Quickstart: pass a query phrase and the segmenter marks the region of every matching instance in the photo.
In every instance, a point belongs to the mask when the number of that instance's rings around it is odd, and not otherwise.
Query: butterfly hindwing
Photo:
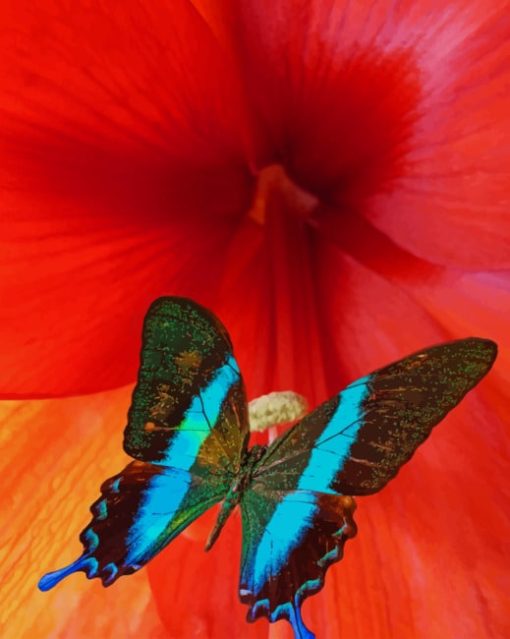
[[[272,621],[284,616],[292,623],[297,639],[314,637],[303,625],[299,609],[304,598],[321,589],[328,566],[341,558],[344,543],[356,531],[352,516],[354,503],[350,495],[369,494],[382,488],[398,471],[430,433],[432,429],[490,369],[496,354],[496,345],[487,340],[471,338],[441,345],[422,351],[355,381],[335,397],[321,405],[273,443],[267,450],[254,470],[252,482],[241,503],[243,518],[243,564],[240,591],[241,599],[250,604],[249,620],[264,614]]]
[[[38,587],[47,591],[72,572],[84,571],[89,578],[99,577],[105,586],[112,584],[120,575],[133,573],[144,565],[197,517],[223,497],[228,487],[215,476],[205,479],[193,475],[186,470],[170,468],[143,462],[136,461],[131,463],[120,473],[104,482],[101,488],[102,495],[91,507],[93,519],[80,535],[84,550],[82,556],[69,566],[44,576]]]
[[[240,599],[250,606],[247,620],[252,621],[263,615],[273,622],[285,617],[292,625],[297,639],[311,639],[315,636],[306,628],[301,617],[300,607],[304,598],[319,591],[323,585],[324,575],[329,565],[341,559],[345,542],[356,533],[356,528],[352,516],[355,506],[353,498],[336,495],[328,495],[301,490],[287,492],[275,491],[255,482],[245,494],[241,503],[243,527],[243,545],[240,587]]]

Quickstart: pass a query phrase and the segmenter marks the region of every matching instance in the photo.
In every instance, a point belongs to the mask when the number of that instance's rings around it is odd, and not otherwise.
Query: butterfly
[[[272,623],[284,617],[291,623],[296,639],[313,639],[315,635],[305,626],[300,611],[303,600],[321,590],[328,567],[341,559],[345,542],[356,534],[353,496],[373,494],[384,487],[430,433],[432,429],[492,367],[498,349],[490,339],[470,338],[446,343],[418,352],[355,381],[302,419],[268,446],[248,446],[250,430],[244,385],[227,330],[211,312],[187,298],[163,297],[151,304],[144,321],[141,362],[124,436],[124,450],[134,459],[121,472],[103,483],[100,498],[90,507],[94,518],[79,536],[85,551],[73,564],[43,576],[38,585],[44,592],[72,573],[81,571],[109,586],[121,576],[137,571],[211,506],[222,502],[217,521],[205,548],[211,548],[232,511],[240,506],[243,535],[239,593],[241,601],[249,606],[248,622],[265,615]]]

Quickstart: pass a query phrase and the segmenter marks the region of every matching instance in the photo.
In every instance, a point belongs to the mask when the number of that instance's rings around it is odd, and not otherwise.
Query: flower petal
[[[53,0],[38,0],[23,7],[3,4],[1,17],[3,28],[0,41],[1,48],[3,140],[39,146],[44,151],[43,140],[48,139],[51,144],[70,143],[95,143],[96,148],[117,151],[119,156],[134,151],[142,154],[141,163],[150,161],[175,168],[189,164],[195,169],[208,167],[209,173],[230,161],[244,162],[250,146],[249,118],[237,78],[231,63],[223,53],[210,29],[188,0],[176,0],[170,4],[157,0],[147,8],[135,0],[127,0],[115,9],[78,0],[70,9]],[[12,140],[24,133],[26,139]]]
[[[313,275],[310,267],[315,258],[309,233],[304,222],[296,219],[283,200],[269,202],[267,225],[260,226],[247,219],[232,238],[226,257],[219,297],[215,309],[230,331],[236,354],[247,385],[248,393],[251,398],[276,390],[292,390],[306,396],[313,403],[326,394],[320,328],[322,318],[317,314]],[[309,370],[315,370],[314,375],[309,375]]]
[[[498,344],[498,356],[491,374],[480,390],[480,394],[503,422],[508,418],[508,401],[505,397],[510,383],[510,338],[508,328],[508,317],[510,317],[510,272],[500,271],[469,273],[454,271],[444,273],[409,290],[428,311],[454,335],[479,335],[491,338]]]
[[[366,216],[410,252],[440,264],[457,264],[472,268],[499,268],[510,265],[510,240],[508,150],[510,102],[506,88],[509,80],[510,26],[506,20],[507,4],[459,0],[445,5],[432,1],[395,3],[390,1],[359,3],[299,0],[248,0],[242,3],[227,1],[234,50],[266,131],[266,153],[259,162],[283,162],[294,180],[344,210],[351,209]],[[205,14],[216,25],[209,3],[200,3]]]
[[[351,213],[344,216],[340,228],[337,213],[334,209],[323,211],[319,234],[326,247],[332,241],[338,249],[349,255],[369,272],[375,272],[391,286],[415,301],[441,327],[444,339],[472,336],[487,337],[497,342],[499,349],[498,358],[487,382],[497,379],[504,383],[510,382],[510,343],[507,318],[510,313],[510,272],[505,270],[476,272],[440,267],[410,254],[362,218]],[[338,260],[339,251],[332,250]]]
[[[330,242],[322,241],[320,248],[320,262],[318,279],[320,290],[320,308],[324,323],[323,328],[330,345],[330,353],[339,363],[336,384],[344,384],[353,379],[412,352],[445,340],[448,335],[438,322],[434,319],[402,288],[390,282],[343,252]]]
[[[228,636],[264,639],[268,637],[268,624],[260,622],[253,625],[246,623],[246,608],[240,603],[238,592],[241,549],[240,519],[235,515],[226,525],[213,549],[209,553],[204,552],[206,537],[197,542],[181,535],[163,552],[152,561],[148,568],[151,584],[160,615],[170,637],[193,637],[197,639],[220,639]]]
[[[449,11],[455,11],[450,3],[435,15],[431,13],[421,24],[421,34],[428,34],[418,41],[420,23],[414,24],[415,49],[421,75],[422,92],[417,119],[406,161],[407,168],[398,187],[377,197],[367,206],[365,213],[378,227],[416,255],[442,264],[463,266],[471,269],[508,267],[510,263],[509,170],[510,98],[505,88],[510,80],[510,26],[506,19],[507,3],[472,3],[460,7],[454,21],[448,18]]]
[[[134,225],[117,227],[82,217],[77,219],[70,217],[21,223],[20,219],[5,229],[7,240],[0,261],[0,268],[4,275],[2,282],[2,356],[0,392],[3,396],[50,396],[91,392],[134,380],[138,364],[143,316],[152,300],[163,294],[185,294],[207,304],[221,270],[221,250],[228,227],[205,220],[198,226],[188,219],[176,221],[173,225],[144,229]]]
[[[499,347],[498,359],[495,364],[495,370],[503,379],[505,383],[510,383],[510,338],[508,328],[508,319],[510,315],[510,272],[506,271],[482,272],[474,273],[454,271],[443,273],[441,277],[437,277],[413,290],[414,295],[419,297],[423,306],[454,334],[480,334],[496,341]]]
[[[206,302],[221,264],[221,250],[232,219],[248,207],[252,186],[248,168],[248,121],[235,76],[207,25],[187,1],[179,0],[170,4],[158,1],[145,8],[137,2],[126,2],[116,11],[79,2],[69,11],[62,4],[34,3],[26,8],[3,6],[0,66],[3,124],[0,136],[2,206],[0,275],[2,362],[0,369],[0,393],[4,396],[41,396],[84,393],[124,384],[134,379],[142,317],[150,301],[162,293],[183,293]]]
[[[100,483],[127,462],[121,447],[122,429],[131,389],[122,390],[84,398],[23,402],[4,402],[0,405],[1,417],[0,465],[3,479],[0,499],[2,518],[9,525],[2,528],[0,544],[2,560],[2,605],[0,621],[4,638],[63,636],[77,639],[89,637],[162,637],[162,627],[153,604],[145,571],[124,580],[114,589],[106,590],[86,581],[82,575],[69,580],[54,592],[42,594],[37,588],[37,582],[43,573],[74,557],[82,551],[77,535],[90,517],[88,507],[97,499]]]

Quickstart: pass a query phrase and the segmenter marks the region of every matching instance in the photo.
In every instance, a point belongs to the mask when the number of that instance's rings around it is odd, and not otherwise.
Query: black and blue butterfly
[[[248,447],[249,433],[247,404],[243,382],[227,331],[211,312],[185,298],[167,297],[156,300],[149,309],[144,322],[141,364],[125,431],[124,450],[136,460],[101,486],[101,497],[90,507],[94,518],[79,536],[85,551],[73,564],[44,576],[39,583],[40,590],[47,590],[72,573],[83,570],[89,578],[98,577],[106,587],[123,575],[136,572],[208,508],[222,501],[219,517],[205,548],[210,549],[235,506],[241,506],[243,534],[239,598],[249,606],[248,621],[265,615],[272,623],[284,617],[291,623],[297,639],[310,639],[315,636],[304,626],[300,610],[303,599],[321,590],[328,566],[341,559],[345,542],[356,533],[353,496],[376,493],[394,476],[436,425],[491,368],[498,348],[490,339],[470,338],[443,344],[421,351],[359,379],[305,417],[269,446]]]

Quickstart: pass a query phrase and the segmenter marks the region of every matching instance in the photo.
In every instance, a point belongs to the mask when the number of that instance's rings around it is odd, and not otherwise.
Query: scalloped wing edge
[[[357,505],[352,497],[342,496],[346,501],[343,525],[334,533],[335,541],[335,547],[320,558],[317,563],[321,571],[319,578],[305,581],[296,591],[293,601],[278,605],[272,612],[270,608],[270,603],[269,599],[256,600],[256,596],[249,591],[240,590],[239,594],[241,602],[250,606],[246,617],[248,622],[252,623],[264,616],[272,623],[284,619],[291,623],[296,639],[315,639],[315,635],[304,624],[301,613],[301,607],[305,599],[316,594],[322,590],[325,584],[325,576],[329,567],[343,558],[345,543],[357,534],[357,525],[352,517]]]

